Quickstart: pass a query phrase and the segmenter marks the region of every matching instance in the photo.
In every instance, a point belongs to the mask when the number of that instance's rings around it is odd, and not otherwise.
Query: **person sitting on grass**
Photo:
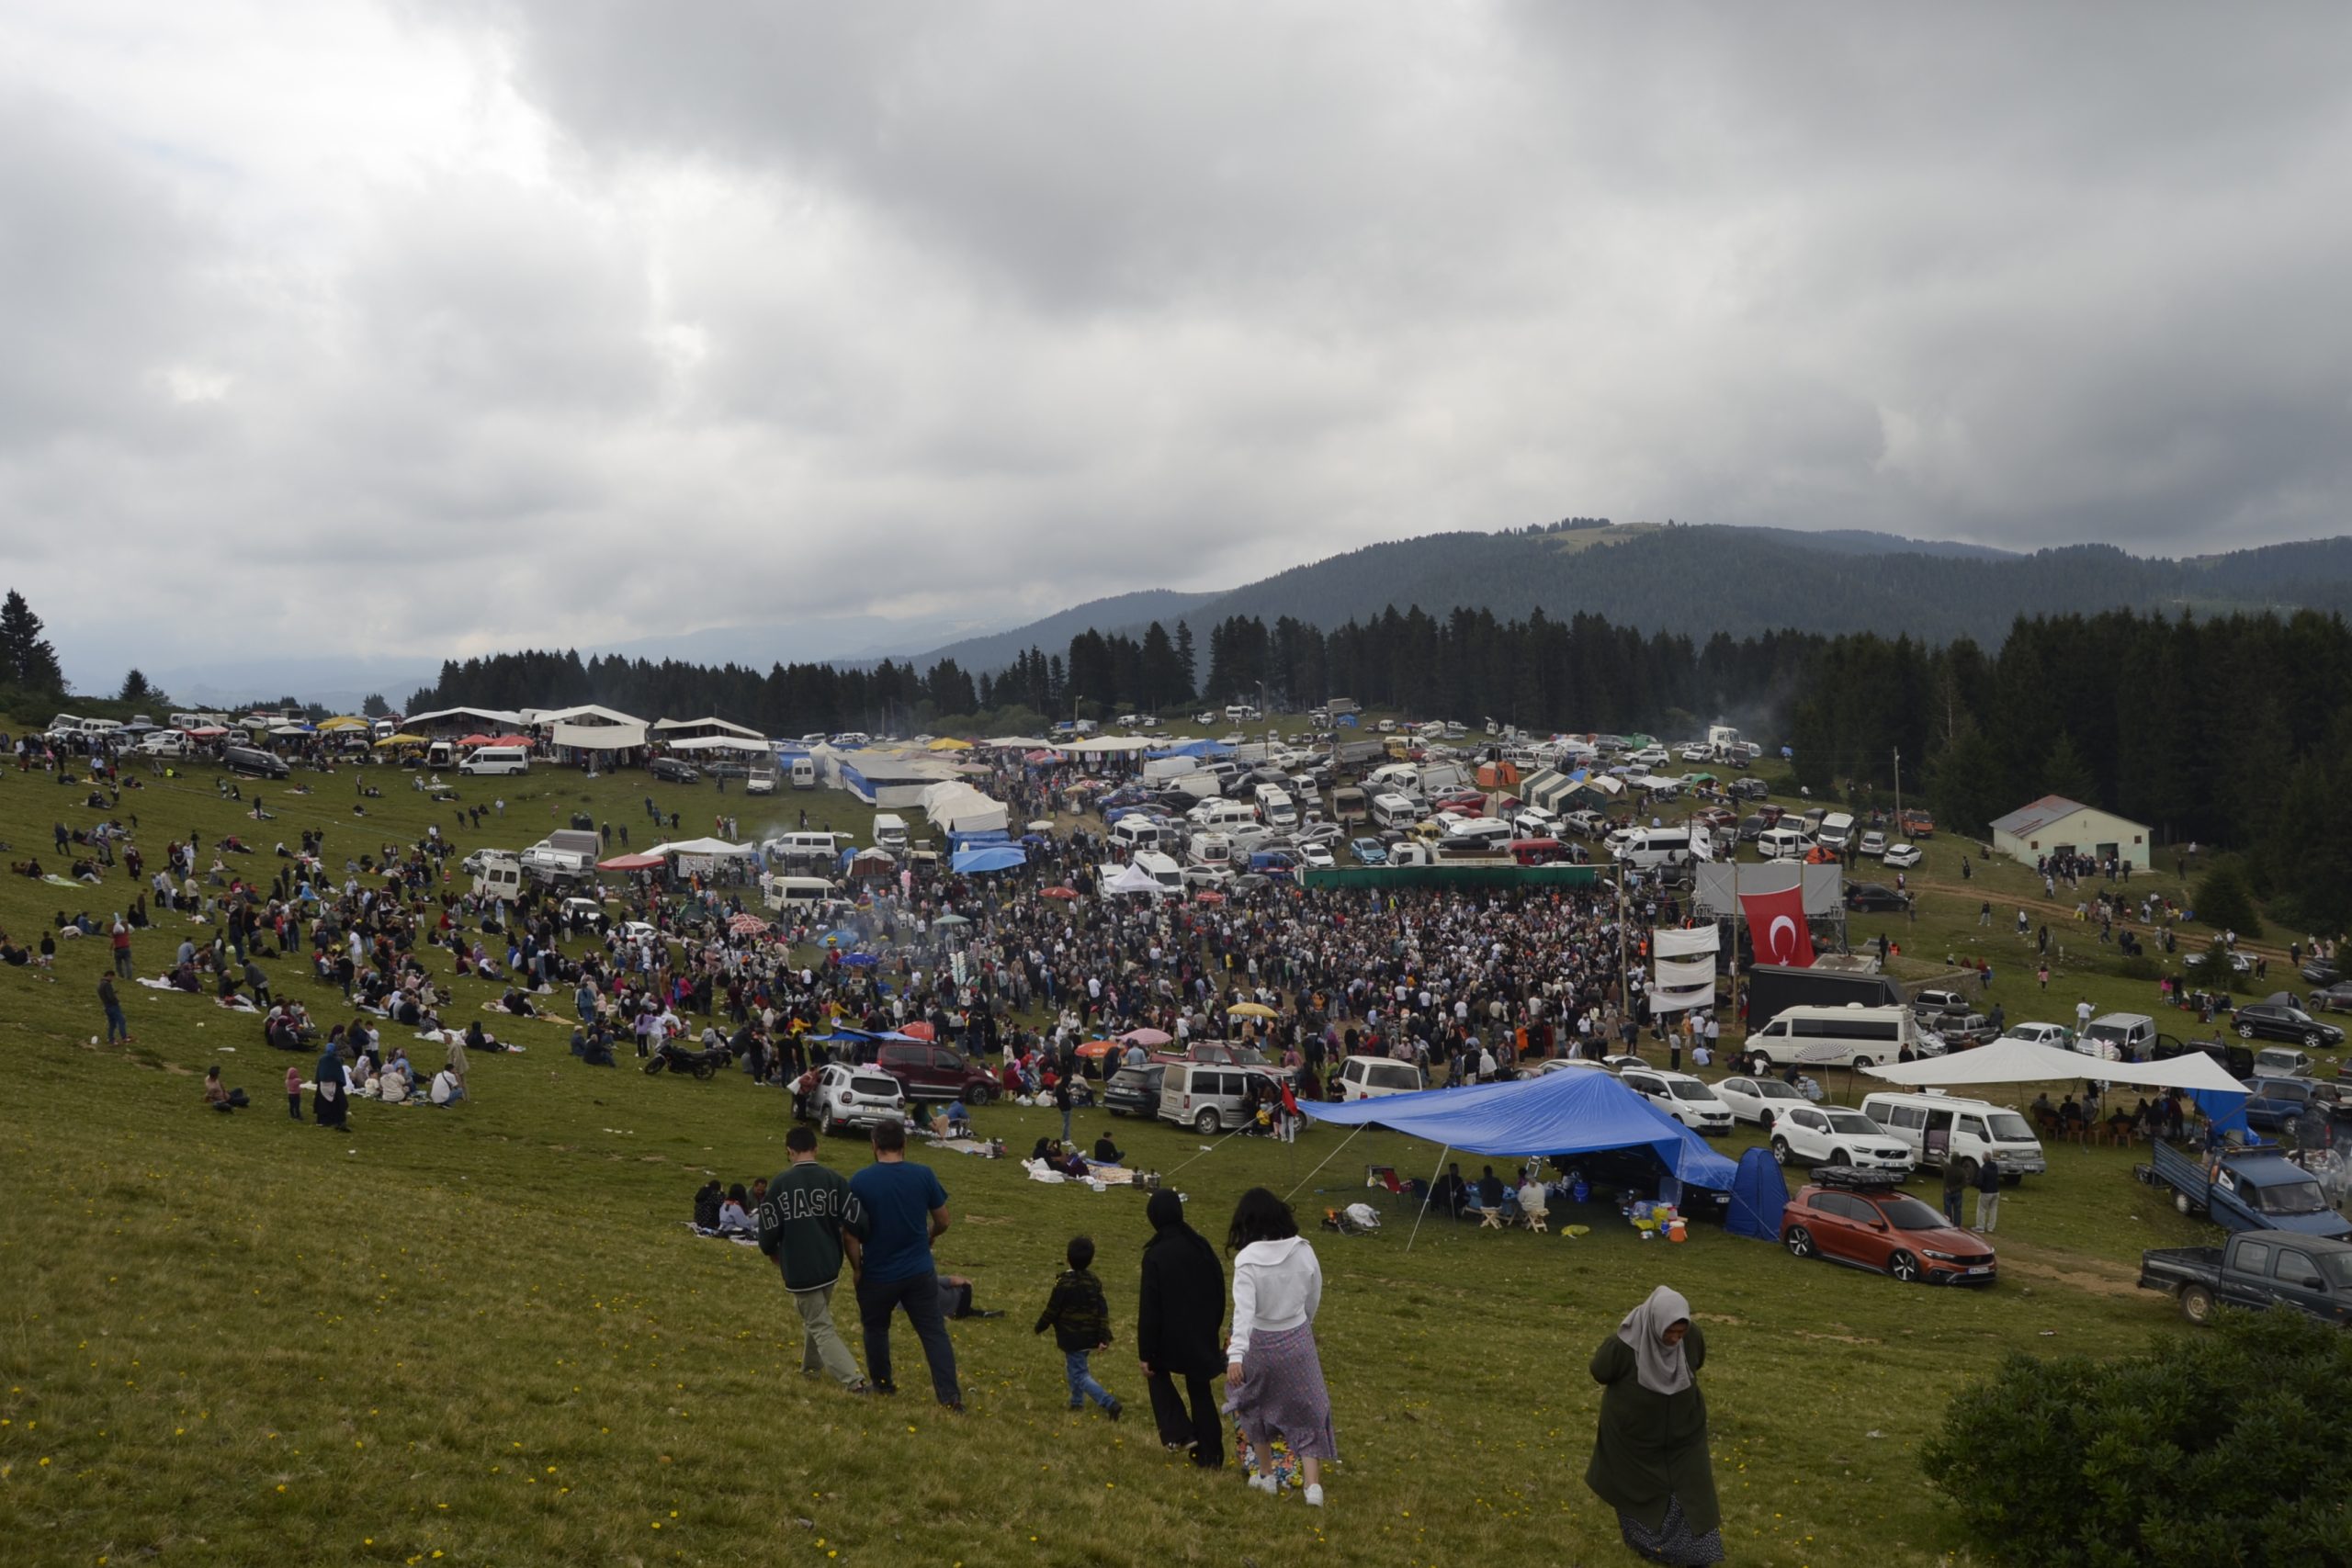
[[[1107,1127],[1098,1138],[1092,1153],[1092,1158],[1095,1163],[1114,1166],[1121,1164],[1125,1156],[1114,1143]]]
[[[203,1093],[205,1103],[212,1109],[226,1115],[233,1110],[230,1090],[222,1083],[220,1066],[216,1064],[209,1066]]]
[[[738,1183],[729,1188],[718,1212],[717,1229],[721,1236],[756,1236],[756,1227],[750,1212],[750,1198],[743,1184]]]

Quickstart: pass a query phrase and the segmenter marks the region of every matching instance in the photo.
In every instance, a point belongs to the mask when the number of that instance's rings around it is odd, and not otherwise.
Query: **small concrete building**
[[[2055,854],[2086,854],[2103,860],[2112,854],[2138,870],[2152,864],[2149,827],[2061,796],[2048,795],[1995,820],[1991,825],[1995,850],[2031,867],[2042,856]]]

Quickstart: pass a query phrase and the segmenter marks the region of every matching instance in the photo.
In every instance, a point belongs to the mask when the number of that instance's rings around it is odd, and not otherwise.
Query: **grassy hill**
[[[279,1089],[288,1058],[263,1046],[252,1019],[201,999],[123,986],[135,1040],[107,1049],[93,987],[108,962],[103,940],[65,942],[54,969],[0,967],[0,1145],[13,1214],[0,1239],[0,1519],[12,1564],[1033,1563],[1069,1565],[1304,1561],[1373,1565],[1626,1561],[1612,1518],[1581,1484],[1599,1401],[1584,1368],[1595,1346],[1657,1282],[1684,1291],[1706,1325],[1716,1468],[1735,1562],[1826,1565],[1968,1562],[1915,1461],[1951,1392],[2010,1352],[2132,1346],[2166,1314],[2128,1283],[2136,1249],[2199,1235],[2131,1181],[2123,1151],[2053,1149],[2061,1170],[2017,1193],[2003,1214],[2004,1284],[1988,1293],[1931,1292],[1814,1265],[1702,1226],[1687,1245],[1645,1244],[1600,1203],[1586,1235],[1488,1233],[1393,1212],[1380,1235],[1316,1237],[1329,1282],[1319,1330],[1342,1451],[1321,1513],[1174,1463],[1156,1444],[1131,1355],[1141,1201],[1025,1180],[1017,1164],[933,1154],[954,1219],[939,1256],[1006,1317],[954,1325],[970,1410],[946,1416],[918,1394],[859,1402],[799,1376],[796,1320],[772,1268],[754,1250],[697,1237],[683,1224],[699,1184],[775,1172],[789,1119],[778,1096],[730,1073],[707,1084],[578,1064],[558,1023],[504,1021],[526,1053],[473,1057],[473,1100],[454,1111],[357,1105],[348,1136],[288,1120]],[[331,864],[441,828],[460,848],[527,843],[574,809],[640,821],[644,781],[541,772],[468,794],[508,802],[479,834],[397,786],[355,818],[348,774],[257,791],[277,819],[256,824],[201,771],[126,794],[152,861],[171,837],[245,835],[266,880],[272,843],[322,827]],[[1291,1148],[1125,1122],[1115,1131],[1136,1162],[1164,1171],[1213,1237],[1248,1184],[1294,1192],[1303,1218],[1361,1198],[1367,1164],[1430,1174],[1440,1151],[1386,1134],[1311,1131]],[[1069,1235],[1095,1236],[1119,1342],[1096,1371],[1130,1405],[1123,1425],[1068,1413],[1058,1356],[1029,1329]],[[0,774],[0,840],[47,861],[51,823],[89,824],[82,791],[15,771]],[[130,896],[119,871],[97,888],[0,880],[0,931],[29,943],[59,911],[108,915]],[[982,1131],[1025,1149],[1049,1113],[999,1105],[978,1113]],[[687,823],[749,804],[699,786],[651,786]],[[300,956],[263,960],[280,991],[338,1016]],[[216,1062],[255,1102],[232,1117],[199,1106],[201,1073]],[[138,972],[154,975],[192,925],[173,917],[135,942]],[[1957,897],[1917,946],[1973,940],[1974,899]],[[456,1017],[471,1017],[491,988],[458,979]],[[811,817],[861,820],[842,796],[816,796]],[[2014,1016],[2027,1017],[2031,981],[2004,972]],[[822,1157],[854,1170],[863,1147],[834,1139]]]

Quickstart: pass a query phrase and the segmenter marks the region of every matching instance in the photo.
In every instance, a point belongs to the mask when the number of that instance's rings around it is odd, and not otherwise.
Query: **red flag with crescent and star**
[[[1804,914],[1802,889],[1793,887],[1772,893],[1740,894],[1740,902],[1750,927],[1756,962],[1795,967],[1812,967],[1815,956]]]

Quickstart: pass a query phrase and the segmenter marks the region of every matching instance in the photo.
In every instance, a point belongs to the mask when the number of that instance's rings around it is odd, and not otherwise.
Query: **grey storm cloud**
[[[2352,159],[2351,13],[2330,7],[1607,8],[1551,6],[638,4],[589,0],[322,0],[289,29],[271,6],[228,5],[197,29],[175,7],[28,0],[1,28],[0,276],[13,305],[0,371],[0,520],[12,568],[87,680],[211,648],[191,595],[233,594],[251,641],[421,658],[522,644],[605,645],[699,627],[843,615],[1000,620],[1131,587],[1227,585],[1374,539],[1585,513],[1889,530],[2020,547],[2091,538],[2178,553],[2343,531],[2352,450],[2352,317],[2337,302],[2352,244],[2340,174]]]

